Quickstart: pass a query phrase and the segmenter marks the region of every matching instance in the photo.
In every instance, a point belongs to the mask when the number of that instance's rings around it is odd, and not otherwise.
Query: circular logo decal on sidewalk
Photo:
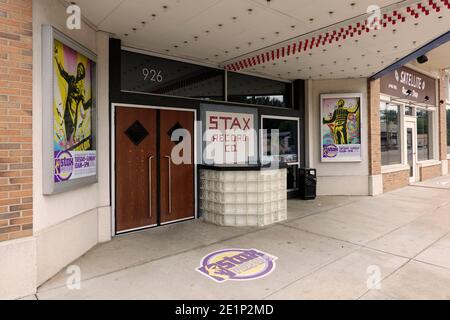
[[[259,279],[265,277],[275,270],[277,257],[273,256],[261,251],[254,249],[226,249],[211,253],[202,259],[201,264],[196,270],[204,275],[217,282],[222,283],[228,281],[247,281]]]

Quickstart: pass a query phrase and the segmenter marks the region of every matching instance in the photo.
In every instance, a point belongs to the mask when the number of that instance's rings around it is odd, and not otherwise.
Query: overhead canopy
[[[246,71],[284,79],[330,79],[371,76],[429,43],[449,31],[450,5],[448,0],[399,1],[393,0],[339,0],[335,1],[323,0],[170,0],[79,0],[75,2],[81,7],[83,16],[98,29],[109,32],[121,39],[124,45],[148,50],[160,54],[190,60],[234,70]],[[382,12],[373,11],[378,6]]]

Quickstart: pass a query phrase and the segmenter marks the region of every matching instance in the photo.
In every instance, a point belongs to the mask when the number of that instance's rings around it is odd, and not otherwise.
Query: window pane
[[[177,61],[150,56],[127,51],[122,51],[122,90],[165,95],[194,98],[206,100],[224,100],[224,71],[216,69]]]
[[[399,164],[401,163],[400,121],[400,112],[399,114],[400,107],[397,105],[389,104],[382,102],[380,110],[381,140],[381,151],[382,165],[386,165]]]
[[[289,166],[287,170],[287,189],[290,190],[294,190],[298,188],[299,187],[298,182],[298,173],[299,169],[297,165],[291,165],[293,166]]]
[[[425,110],[417,109],[417,137],[418,159],[420,161],[429,160],[431,152],[430,151],[430,134],[431,130],[430,126],[431,122],[431,118],[432,113]]]
[[[233,102],[278,107],[287,108],[291,108],[292,106],[291,98],[292,84],[268,79],[245,75],[232,72],[228,72],[228,79],[227,83],[228,89],[228,101]]]
[[[279,161],[289,163],[296,163],[299,161],[298,152],[299,154],[298,145],[299,138],[298,129],[298,121],[279,119],[270,119],[264,118],[263,123],[264,134],[263,145],[263,152],[264,162],[275,161]],[[278,154],[272,154],[272,138],[275,138],[276,133],[272,130],[278,130]]]
[[[410,106],[405,106],[405,115],[410,116],[414,116],[414,107]]]
[[[447,153],[450,154],[450,108],[447,108],[446,112],[447,116]]]

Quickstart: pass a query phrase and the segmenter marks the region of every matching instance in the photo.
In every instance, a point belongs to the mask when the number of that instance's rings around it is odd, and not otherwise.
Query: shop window
[[[450,106],[447,106],[446,112],[447,124],[447,154],[450,154]]]
[[[263,159],[264,162],[278,161],[290,164],[299,164],[299,151],[298,147],[299,141],[299,134],[298,130],[299,122],[298,120],[271,118],[263,117],[262,121],[263,135],[262,145]],[[272,141],[275,137],[276,131],[273,130],[278,130],[278,146],[277,144],[278,154],[272,154]]]
[[[417,140],[418,156],[418,160],[421,161],[429,160],[432,158],[431,145],[432,122],[433,112],[422,109],[417,109]]]
[[[227,79],[228,101],[232,102],[249,104],[285,108],[292,108],[292,83],[288,83],[262,78],[230,72],[227,72]]]
[[[400,112],[400,108],[398,105],[382,102],[380,107],[381,133],[381,153],[382,165],[386,165],[401,164],[401,139]]]
[[[205,100],[213,100],[224,101],[224,71],[217,69],[156,57],[141,54],[127,51],[122,51],[122,90],[127,91],[183,97],[193,98]]]
[[[415,116],[414,109],[414,107],[412,106],[405,106],[405,115],[408,116]]]

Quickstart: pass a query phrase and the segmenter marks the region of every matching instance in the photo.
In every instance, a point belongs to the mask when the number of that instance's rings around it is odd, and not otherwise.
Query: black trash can
[[[317,173],[316,169],[303,168],[299,168],[299,198],[303,200],[312,200],[316,199],[317,179]]]

